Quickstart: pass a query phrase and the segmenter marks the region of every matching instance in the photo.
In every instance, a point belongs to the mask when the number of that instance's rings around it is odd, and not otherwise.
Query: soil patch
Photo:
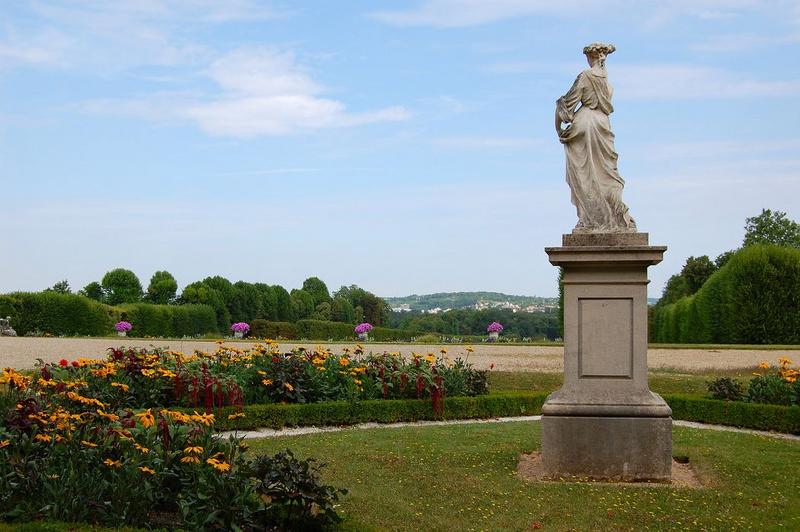
[[[651,487],[665,487],[699,489],[704,487],[704,484],[689,462],[683,464],[673,459],[672,470],[672,479],[670,483],[647,482],[628,482],[595,480],[568,476],[556,478],[549,478],[545,476],[540,452],[521,455],[518,463],[517,472],[520,477],[529,482],[539,482],[558,483],[562,482],[585,483],[614,486]]]

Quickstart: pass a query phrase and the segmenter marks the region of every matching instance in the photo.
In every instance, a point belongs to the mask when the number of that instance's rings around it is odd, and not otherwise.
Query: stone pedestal
[[[601,479],[670,481],[672,459],[671,410],[662,398],[649,390],[647,378],[647,267],[661,262],[666,247],[649,246],[647,233],[626,233],[622,234],[582,234],[564,235],[562,247],[546,248],[551,263],[564,269],[564,383],[562,388],[549,396],[542,409],[542,454],[543,464],[549,476],[570,475]]]

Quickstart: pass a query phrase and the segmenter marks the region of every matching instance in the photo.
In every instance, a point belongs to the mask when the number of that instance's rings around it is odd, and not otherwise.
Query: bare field
[[[153,345],[188,353],[198,350],[211,352],[216,349],[217,344],[212,341],[174,340],[147,340],[128,338],[29,338],[0,337],[0,367],[32,368],[38,358],[51,363],[64,358],[72,360],[78,357],[95,358],[104,357],[108,348],[121,346],[142,347]],[[786,356],[795,361],[800,359],[800,349],[778,350],[735,349],[650,349],[648,353],[648,364],[651,369],[674,369],[686,371],[723,370],[750,368],[765,360],[774,364],[779,356]],[[497,344],[476,344],[468,360],[480,369],[487,369],[493,364],[495,369],[501,371],[529,371],[560,372],[563,368],[563,348],[555,346],[521,346]],[[367,343],[364,347],[367,352],[400,352],[404,354],[438,352],[440,346],[412,344],[391,344]],[[465,347],[458,345],[446,345],[448,357],[466,356]],[[288,350],[301,345],[310,349],[323,343],[281,343],[281,349]],[[251,345],[249,341],[228,342],[241,348]],[[336,352],[348,344],[331,344],[331,349]]]

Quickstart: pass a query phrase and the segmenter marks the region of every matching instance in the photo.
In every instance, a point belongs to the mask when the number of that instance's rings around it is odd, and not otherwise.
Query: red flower
[[[65,367],[68,366],[69,362],[65,359],[61,359],[59,362],[59,364],[61,367]]]
[[[70,364],[74,367],[78,367],[81,365],[76,361],[74,361]]]

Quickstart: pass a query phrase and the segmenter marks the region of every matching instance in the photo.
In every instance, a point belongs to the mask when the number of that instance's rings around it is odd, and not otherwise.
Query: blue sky
[[[308,276],[318,275],[333,289],[352,282],[383,296],[450,291],[491,290],[517,294],[556,295],[555,272],[543,250],[573,228],[577,219],[564,178],[563,150],[554,133],[554,103],[584,67],[583,45],[600,40],[617,45],[606,66],[615,89],[613,123],[625,198],[640,230],[651,234],[651,243],[670,247],[662,264],[651,269],[650,295],[655,297],[689,255],[716,255],[741,244],[745,218],[771,207],[800,220],[800,71],[800,3],[795,1],[427,0],[368,2],[281,2],[194,0],[43,0],[4,2],[0,20],[0,184],[2,241],[0,292],[42,289],[66,277],[75,290],[120,265],[134,270],[146,285],[154,270],[169,269],[182,286],[210,275],[296,287]]]

